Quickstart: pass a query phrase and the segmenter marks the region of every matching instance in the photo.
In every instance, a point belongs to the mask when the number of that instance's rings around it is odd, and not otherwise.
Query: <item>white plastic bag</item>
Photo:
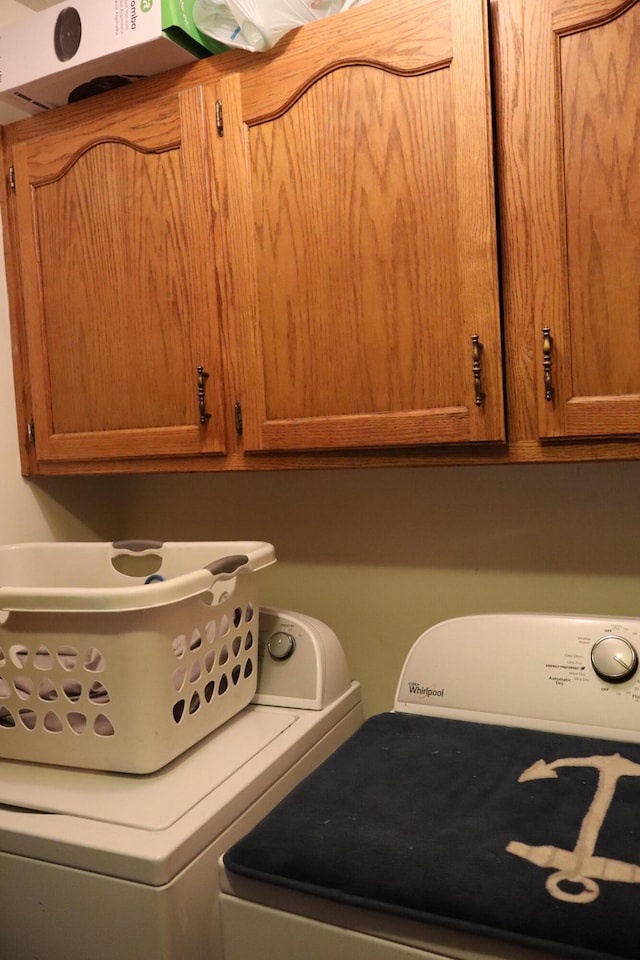
[[[274,46],[285,33],[299,26],[339,12],[357,4],[357,0],[290,0],[195,0],[193,10],[193,20],[201,32],[230,47],[235,47],[254,52],[264,51]]]

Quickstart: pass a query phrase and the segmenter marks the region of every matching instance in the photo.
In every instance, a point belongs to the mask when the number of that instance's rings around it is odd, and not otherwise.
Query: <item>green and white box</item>
[[[0,98],[32,115],[196,60],[224,50],[224,46],[198,30],[192,17],[193,0],[72,0],[29,15],[0,29]]]

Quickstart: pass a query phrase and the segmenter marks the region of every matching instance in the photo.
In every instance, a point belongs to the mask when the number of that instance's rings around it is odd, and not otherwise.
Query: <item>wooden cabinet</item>
[[[488,66],[487,10],[482,0],[409,0],[402,4],[375,4],[363,9],[357,29],[345,30],[340,17],[328,25],[312,50],[285,50],[268,72],[259,65],[225,78],[219,87],[228,160],[229,235],[235,246],[235,297],[229,329],[244,423],[243,443],[246,451],[379,448],[505,439]]]
[[[223,370],[216,289],[216,203],[202,142],[206,134],[202,87],[196,87],[106,112],[97,105],[72,117],[62,118],[60,128],[20,140],[12,149],[12,162],[17,246],[32,420],[38,462],[221,453],[226,449],[222,404]]]
[[[219,460],[222,466],[252,466],[251,454],[376,449],[505,440],[493,169],[487,11],[484,0],[380,0],[365,7],[299,31],[266,56],[227,54],[134,91],[60,112],[58,128],[51,116],[25,123],[7,144],[15,182],[14,218],[28,380],[26,405],[36,430],[32,470],[58,463],[182,459]],[[200,424],[197,369],[206,371],[206,421]]]
[[[640,458],[640,326],[638,322],[640,291],[640,3],[613,0],[492,0],[498,169],[501,216],[505,368],[511,456],[520,459]]]
[[[2,196],[24,473],[277,468],[640,458],[640,0],[374,0],[369,4],[294,31],[266,54],[228,53],[4,129],[4,154],[14,182]]]
[[[540,437],[620,436],[640,433],[640,3],[617,0],[540,0],[526,5],[525,36],[527,40],[526,81],[531,113],[530,162],[532,203],[531,207],[532,273],[537,346],[546,352],[538,369],[538,420]]]

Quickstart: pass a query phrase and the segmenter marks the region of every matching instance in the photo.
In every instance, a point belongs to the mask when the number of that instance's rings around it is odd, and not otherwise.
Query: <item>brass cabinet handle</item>
[[[211,415],[210,413],[206,411],[205,387],[205,383],[209,376],[208,372],[205,372],[202,366],[198,366],[197,369],[198,377],[197,381],[198,389],[198,400],[200,416],[200,423],[204,424],[210,419]]]
[[[473,335],[471,339],[472,341],[473,367],[473,377],[475,397],[475,404],[478,408],[483,405],[485,398],[485,394],[482,390],[482,378],[481,355],[484,348],[477,335]]]
[[[552,382],[552,359],[553,339],[550,334],[550,328],[546,327],[542,329],[543,339],[543,364],[545,395],[545,401],[552,402],[554,395],[554,388]]]

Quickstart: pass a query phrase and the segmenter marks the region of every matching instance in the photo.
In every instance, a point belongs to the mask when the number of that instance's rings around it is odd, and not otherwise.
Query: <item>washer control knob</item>
[[[266,645],[269,654],[272,659],[278,661],[282,661],[288,659],[294,651],[295,647],[295,638],[290,634],[283,631],[277,631],[268,638]]]
[[[591,661],[596,674],[604,680],[614,683],[624,682],[634,675],[638,666],[638,657],[635,649],[626,639],[613,635],[606,635],[598,640],[594,645],[591,651]]]

